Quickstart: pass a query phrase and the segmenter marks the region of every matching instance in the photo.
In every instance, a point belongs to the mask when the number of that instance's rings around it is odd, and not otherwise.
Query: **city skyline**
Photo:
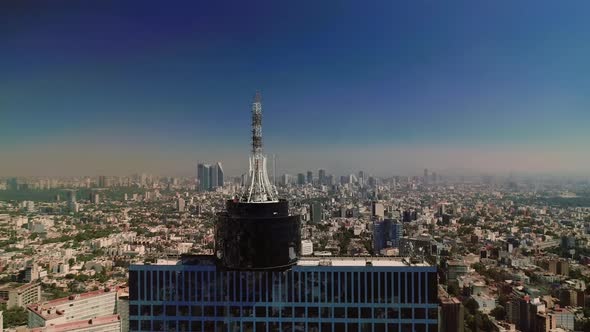
[[[590,175],[588,147],[590,115],[585,87],[589,85],[586,60],[590,55],[586,41],[590,36],[590,26],[583,14],[587,3],[548,4],[499,2],[485,5],[456,2],[451,4],[396,4],[383,2],[369,8],[348,1],[336,5],[303,3],[293,4],[257,3],[192,4],[183,2],[165,9],[146,1],[140,9],[130,3],[103,2],[94,6],[47,4],[3,4],[1,12],[6,50],[0,54],[0,157],[0,176],[121,175],[143,172],[174,175],[192,175],[199,160],[221,160],[228,175],[241,175],[247,167],[249,104],[254,89],[264,92],[266,154],[278,154],[279,173],[295,173],[323,168],[342,175],[362,169],[377,176],[419,174],[424,167],[436,169],[443,173],[514,173]]]

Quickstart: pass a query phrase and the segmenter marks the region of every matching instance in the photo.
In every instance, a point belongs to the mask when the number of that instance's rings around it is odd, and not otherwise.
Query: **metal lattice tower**
[[[257,91],[252,104],[252,154],[249,159],[249,174],[246,188],[242,200],[243,202],[254,203],[278,202],[278,195],[276,189],[269,179],[266,164],[266,156],[263,155],[262,140],[262,111],[261,94]]]

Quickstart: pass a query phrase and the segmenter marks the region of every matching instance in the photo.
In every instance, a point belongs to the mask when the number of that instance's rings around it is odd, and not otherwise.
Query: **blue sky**
[[[267,153],[278,153],[282,170],[291,173],[324,167],[341,174],[362,168],[379,175],[420,173],[425,167],[443,172],[458,169],[486,172],[517,172],[590,173],[588,146],[590,142],[590,22],[587,18],[590,2],[504,1],[483,2],[467,1],[259,1],[171,1],[112,1],[76,3],[71,1],[31,1],[0,4],[0,152],[0,175],[107,174],[147,171],[162,174],[192,174],[198,160],[222,160],[230,173],[239,174],[246,168],[249,139],[249,104],[256,88],[262,90],[264,101],[264,135]]]

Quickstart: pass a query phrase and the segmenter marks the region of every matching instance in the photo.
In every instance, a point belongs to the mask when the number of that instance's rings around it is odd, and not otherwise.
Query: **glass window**
[[[152,308],[153,314],[151,315],[155,316],[159,316],[163,315],[163,306],[161,305],[153,305]]]
[[[197,317],[203,316],[202,315],[202,307],[200,306],[192,306],[192,316]]]
[[[350,318],[358,318],[358,308],[354,307],[348,307],[347,310],[347,317]]]

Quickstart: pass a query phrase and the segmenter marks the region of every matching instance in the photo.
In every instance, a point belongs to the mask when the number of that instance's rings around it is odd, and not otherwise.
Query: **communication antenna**
[[[257,90],[252,105],[252,148],[251,155],[249,159],[249,173],[246,187],[241,202],[254,203],[278,202],[278,194],[274,185],[270,182],[266,165],[266,157],[263,153],[262,136],[262,98],[260,92]]]

